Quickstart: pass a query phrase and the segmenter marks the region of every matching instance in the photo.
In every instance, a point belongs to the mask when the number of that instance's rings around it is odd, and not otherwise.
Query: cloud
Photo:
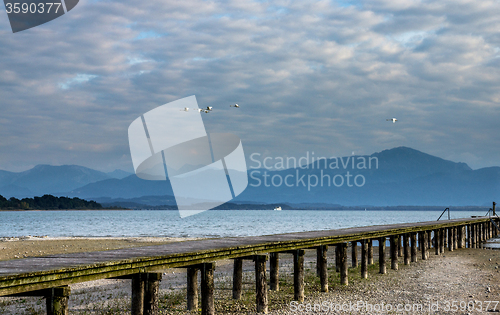
[[[368,154],[395,146],[404,145],[443,157],[462,158],[476,167],[498,165],[496,157],[500,154],[500,142],[495,122],[499,120],[499,84],[500,19],[497,14],[500,4],[493,1],[396,1],[278,1],[273,3],[247,0],[231,1],[212,1],[190,0],[180,2],[152,1],[141,3],[126,0],[82,2],[68,15],[28,31],[12,34],[7,23],[0,23],[0,105],[3,110],[0,131],[3,140],[0,169],[23,169],[37,163],[78,164],[105,170],[117,168],[130,169],[126,130],[133,119],[152,108],[195,93],[201,106],[214,106],[214,112],[203,117],[209,132],[233,132],[242,138],[246,153],[261,152],[283,156],[301,155],[312,150],[322,155]],[[384,120],[396,116],[400,121],[394,125]],[[241,104],[237,111],[228,107],[233,103]]]

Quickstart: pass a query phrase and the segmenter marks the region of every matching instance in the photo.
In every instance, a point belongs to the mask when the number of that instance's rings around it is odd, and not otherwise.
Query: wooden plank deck
[[[155,272],[169,268],[182,267],[224,259],[309,248],[324,245],[375,238],[406,233],[437,229],[489,221],[488,217],[474,218],[399,224],[357,227],[342,229],[295,233],[250,237],[241,237],[210,239],[169,243],[170,244],[104,251],[54,255],[4,261],[0,261],[0,296],[9,295],[44,289],[81,282],[148,272]]]

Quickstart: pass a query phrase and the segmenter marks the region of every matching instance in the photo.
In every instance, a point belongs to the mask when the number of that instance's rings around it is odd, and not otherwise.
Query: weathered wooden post
[[[241,258],[237,258],[233,260],[233,284],[232,291],[233,299],[237,300],[241,299],[242,293],[242,278],[243,276],[242,271],[243,259]]]
[[[398,249],[398,257],[403,257],[403,248],[402,243],[403,239],[402,239],[401,235],[397,235],[397,240],[398,246],[397,251]]]
[[[458,227],[454,226],[456,227],[453,227],[453,245],[454,249],[458,249]]]
[[[432,247],[432,230],[428,230],[430,231],[427,231],[427,240],[428,244],[427,245],[427,249],[429,249],[429,251]]]
[[[255,268],[256,288],[256,307],[257,313],[268,313],[268,302],[267,289],[266,266],[266,262],[268,258],[267,255],[254,255]]]
[[[348,274],[347,253],[347,243],[343,242],[345,243],[338,244],[339,249],[340,263],[340,268],[341,284],[344,285],[348,285]]]
[[[380,237],[379,239],[378,237],[379,249],[379,273],[384,274],[386,274],[386,264],[385,257],[386,241],[386,237]]]
[[[144,307],[145,285],[145,279],[144,274],[140,273],[132,275],[132,292],[131,315],[143,315]]]
[[[159,308],[159,284],[162,278],[162,273],[147,273],[146,276],[145,290],[144,305],[144,315],[157,315]]]
[[[304,250],[293,250],[294,270],[294,300],[300,302],[304,302]]]
[[[186,271],[187,277],[187,310],[189,311],[198,310],[198,275],[199,267],[197,266],[189,266]],[[234,292],[233,294],[233,299],[234,297]]]
[[[201,266],[201,309],[202,307],[201,315],[215,315],[214,298],[214,275],[215,263],[202,263]]]
[[[321,288],[321,292],[328,292],[328,279],[327,260],[327,256],[328,246],[326,245],[322,245],[317,248],[317,249],[320,254],[318,258],[319,258],[318,263],[319,269],[318,267],[320,282]]]
[[[279,291],[279,253],[270,253],[270,290],[277,291]]]
[[[69,286],[61,286],[63,287],[58,287],[47,290],[47,294],[45,295],[46,301],[46,305],[47,315],[68,315],[68,311],[69,297],[71,290]]]
[[[352,258],[352,268],[354,268],[358,267],[357,247],[357,241],[353,241],[352,240],[351,245],[352,253],[351,251]]]
[[[417,233],[414,232],[410,233],[411,249],[411,262],[417,262],[417,239],[416,234]]]
[[[476,248],[476,231],[475,224],[470,224],[470,231],[471,233],[470,238],[471,244],[471,248]]]
[[[404,263],[405,265],[409,265],[410,263],[410,254],[409,239],[409,235],[410,234],[406,233],[404,234],[403,235],[404,259]]]
[[[434,232],[434,243],[435,255],[439,255],[440,253],[439,236],[439,229],[435,229]]]
[[[463,226],[458,226],[457,229],[457,248],[463,248]]]
[[[471,233],[471,226],[472,225],[468,224],[466,226],[466,247],[468,248],[472,248]]]
[[[368,241],[366,240],[362,240],[361,243],[362,250],[361,251],[361,277],[365,279],[367,278],[368,274]]]
[[[420,240],[422,260],[427,260],[428,251],[427,250],[427,237],[428,233],[425,231],[421,232],[419,232],[420,238]]]
[[[340,272],[340,263],[341,259],[340,254],[340,246],[341,245],[337,244],[335,246],[335,258],[336,272]]]
[[[373,251],[373,243],[372,239],[369,239],[368,242],[368,264],[370,265],[374,264]]]
[[[453,251],[454,250],[453,239],[453,229],[454,228],[451,227],[447,228],[448,232],[448,249],[449,251]]]
[[[390,245],[391,265],[391,269],[396,270],[398,270],[398,247],[399,237],[396,235],[391,235],[390,238]]]
[[[443,253],[444,253],[445,243],[444,244],[445,239],[444,234],[445,234],[445,230],[446,229],[442,228],[440,230],[440,252]]]

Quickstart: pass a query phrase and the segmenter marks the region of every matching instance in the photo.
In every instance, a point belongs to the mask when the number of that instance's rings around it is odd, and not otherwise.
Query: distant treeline
[[[79,198],[57,197],[50,195],[45,195],[41,197],[28,198],[24,198],[20,200],[14,197],[7,199],[0,195],[0,210],[56,210],[69,209],[92,210],[96,210],[103,209],[102,205],[94,201],[87,201]]]

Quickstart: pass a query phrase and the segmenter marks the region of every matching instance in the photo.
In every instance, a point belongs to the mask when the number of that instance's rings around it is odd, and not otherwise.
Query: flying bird
[[[394,123],[398,120],[396,118],[392,118],[390,119],[386,119],[386,121],[392,121]]]
[[[196,110],[200,113],[201,112],[205,110],[197,108]]]
[[[210,112],[210,110],[206,110],[203,112],[208,113]]]
[[[190,108],[186,107],[180,111],[186,111],[186,112],[190,110],[188,109]]]
[[[206,110],[211,111],[213,107],[209,106],[206,108]]]
[[[237,104],[233,104],[235,105],[230,105],[230,107],[233,107],[237,108],[241,107]]]

